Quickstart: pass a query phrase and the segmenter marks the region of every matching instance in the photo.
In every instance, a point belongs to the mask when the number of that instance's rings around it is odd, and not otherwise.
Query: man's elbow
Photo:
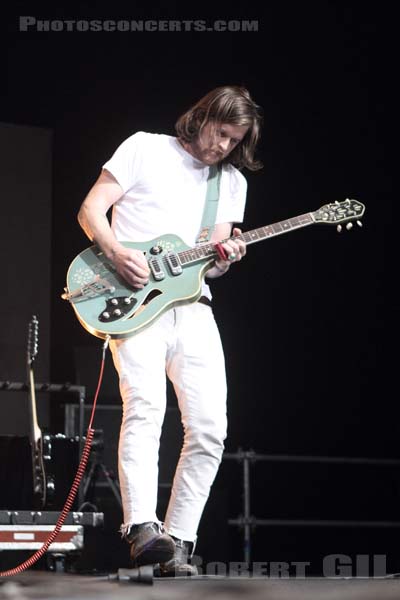
[[[77,219],[78,223],[82,229],[84,228],[83,225],[84,221],[83,220],[82,209],[80,209],[77,215]]]
[[[77,218],[78,222],[80,225],[82,227],[86,221],[86,216],[87,208],[85,204],[85,202],[83,202],[77,214]]]
[[[90,232],[89,221],[87,213],[87,207],[84,202],[80,208],[77,214],[77,220],[82,230],[91,238]]]

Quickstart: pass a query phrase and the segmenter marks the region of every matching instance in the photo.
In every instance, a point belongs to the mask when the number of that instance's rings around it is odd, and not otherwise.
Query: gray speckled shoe
[[[159,575],[162,577],[174,577],[195,576],[199,574],[196,566],[190,564],[190,557],[192,556],[194,548],[194,543],[183,541],[171,536],[175,544],[175,551],[173,556],[170,560],[160,563]]]
[[[152,522],[147,522],[137,525],[132,525],[129,532],[125,537],[126,541],[131,545],[130,554],[134,566],[148,565],[167,562],[173,558],[175,551],[175,544],[173,539],[167,534],[159,524]]]

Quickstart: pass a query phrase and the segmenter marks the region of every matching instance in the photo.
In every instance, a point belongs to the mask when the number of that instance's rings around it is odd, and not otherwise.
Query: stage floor
[[[122,582],[107,576],[89,576],[59,573],[30,571],[8,579],[0,579],[0,599],[27,600],[31,599],[52,600],[87,599],[96,598],[100,600],[107,598],[114,600],[134,599],[147,600],[182,600],[188,598],[192,600],[213,600],[228,600],[246,597],[246,600],[331,600],[398,600],[400,596],[400,579],[329,579],[325,578],[283,579],[232,577],[217,577],[207,576],[189,579],[161,579],[155,578],[151,584]]]

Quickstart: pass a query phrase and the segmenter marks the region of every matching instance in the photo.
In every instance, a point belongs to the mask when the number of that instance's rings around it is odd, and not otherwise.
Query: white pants
[[[226,411],[226,382],[224,358],[219,333],[210,307],[200,303],[193,303],[168,310],[152,325],[129,339],[113,341],[110,345],[120,380],[120,390],[123,401],[123,414],[119,445],[119,475],[124,514],[123,534],[133,524],[151,521],[159,522],[156,513],[158,482],[158,461],[159,443],[166,406],[166,372],[173,384],[178,401],[184,432],[184,442],[174,479],[169,503],[164,522],[166,531],[180,539],[195,542],[199,522],[222,457],[227,426]]]

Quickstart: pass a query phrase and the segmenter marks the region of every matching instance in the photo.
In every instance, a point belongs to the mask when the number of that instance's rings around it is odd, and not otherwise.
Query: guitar
[[[174,306],[197,301],[200,297],[202,280],[206,272],[212,267],[217,254],[214,243],[203,243],[190,248],[180,238],[172,234],[167,234],[144,243],[122,242],[125,247],[143,251],[147,259],[150,270],[150,279],[148,285],[139,290],[127,284],[97,245],[88,248],[77,255],[70,265],[67,274],[67,284],[61,297],[70,302],[80,323],[92,335],[104,339],[108,336],[112,339],[122,339],[133,335],[151,324],[168,309]],[[347,222],[346,228],[350,229],[354,220],[361,226],[360,219],[364,213],[366,207],[354,199],[324,205],[318,210],[243,233],[239,236],[247,245],[316,223],[335,224],[340,232],[343,223]]]
[[[33,315],[28,327],[27,356],[27,373],[29,400],[30,439],[32,460],[33,487],[34,503],[40,508],[44,508],[46,501],[46,480],[43,455],[43,446],[42,433],[38,423],[36,405],[36,401],[34,375],[33,365],[38,352],[38,328],[39,324],[36,316]]]

